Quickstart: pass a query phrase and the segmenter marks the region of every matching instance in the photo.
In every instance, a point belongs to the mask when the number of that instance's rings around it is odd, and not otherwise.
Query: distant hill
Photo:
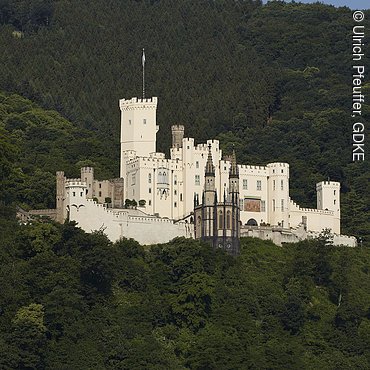
[[[351,57],[350,38],[353,22],[350,9],[317,4],[286,4],[277,0],[263,6],[260,1],[172,1],[121,1],[115,0],[69,1],[68,0],[3,1],[0,10],[0,90],[20,94],[47,110],[55,110],[72,123],[74,128],[90,134],[99,142],[76,149],[76,156],[60,162],[70,172],[75,171],[75,163],[81,160],[99,161],[105,175],[118,176],[119,146],[119,98],[141,95],[141,49],[146,48],[146,94],[158,96],[159,149],[167,150],[170,143],[169,126],[175,123],[185,123],[187,134],[200,141],[217,136],[226,152],[235,144],[239,162],[262,164],[271,161],[288,161],[291,167],[291,196],[303,206],[315,206],[315,182],[328,178],[342,182],[342,208],[343,232],[358,235],[369,241],[368,207],[370,203],[366,186],[369,172],[368,164],[351,163],[351,123],[349,118],[351,75]],[[369,104],[363,107],[364,121],[369,120]],[[370,12],[366,12],[366,25],[369,29]],[[363,89],[366,95],[370,88],[368,83]]]

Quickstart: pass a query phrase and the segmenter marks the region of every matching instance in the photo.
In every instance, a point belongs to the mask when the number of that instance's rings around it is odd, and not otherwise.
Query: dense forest
[[[226,154],[234,144],[240,163],[263,164],[273,161],[287,161],[291,167],[291,197],[303,206],[315,207],[315,183],[328,178],[342,182],[342,232],[359,236],[368,241],[369,171],[368,163],[353,163],[351,155],[351,35],[353,23],[350,9],[317,4],[285,3],[278,0],[263,6],[260,1],[247,0],[243,1],[147,0],[140,1],[96,0],[92,1],[42,0],[1,0],[0,5],[0,89],[6,94],[17,94],[31,100],[23,108],[2,99],[1,121],[8,134],[17,138],[20,154],[17,172],[35,174],[30,180],[38,190],[30,196],[22,196],[21,202],[30,206],[50,207],[54,190],[45,191],[55,170],[65,170],[68,176],[77,176],[80,163],[95,163],[101,176],[118,176],[119,160],[119,116],[118,99],[141,95],[141,49],[146,47],[146,90],[148,96],[158,96],[159,150],[167,151],[170,143],[169,126],[175,123],[185,123],[187,134],[200,142],[209,138],[219,138]],[[363,106],[363,121],[369,120],[369,104]],[[366,12],[365,25],[369,26],[370,13]],[[369,82],[363,88],[365,96],[370,88]],[[369,62],[369,49],[363,60]],[[49,162],[59,163],[58,169]],[[19,136],[23,137],[24,143],[19,143]],[[34,114],[44,116],[33,119]]]
[[[302,242],[280,248],[269,242],[251,238],[242,239],[242,254],[235,259],[222,251],[189,239],[177,239],[167,244],[153,246],[145,250],[133,240],[123,240],[112,244],[102,233],[86,234],[72,223],[63,224],[37,223],[20,226],[13,222],[2,220],[0,228],[8,236],[0,241],[0,369],[282,369],[368,369],[370,365],[370,249],[364,248],[332,247],[328,238]]]
[[[351,35],[353,23],[350,9],[314,4],[271,2],[266,5],[254,0],[124,0],[0,0],[0,227],[0,369],[344,369],[368,369],[370,365],[370,283],[369,162],[353,163],[351,155]],[[158,96],[158,149],[167,152],[170,144],[169,127],[175,123],[185,124],[187,134],[198,142],[217,137],[226,154],[235,146],[239,163],[262,164],[273,161],[288,161],[291,171],[291,197],[303,206],[315,207],[315,183],[328,178],[341,182],[342,232],[362,238],[364,248],[331,247],[329,235],[280,248],[269,242],[249,238],[241,239],[241,257],[233,258],[194,240],[176,239],[168,244],[143,247],[131,239],[112,243],[101,233],[86,234],[72,223],[59,224],[39,222],[21,225],[15,220],[15,207],[32,208],[55,207],[55,171],[64,170],[69,177],[78,177],[80,166],[93,165],[99,178],[118,177],[119,159],[119,99],[141,95],[141,48],[146,50],[147,96]],[[369,121],[369,104],[363,104],[363,121]],[[365,26],[370,29],[370,11],[366,12]],[[363,85],[363,94],[368,95],[370,83]],[[369,47],[364,61],[369,65]]]

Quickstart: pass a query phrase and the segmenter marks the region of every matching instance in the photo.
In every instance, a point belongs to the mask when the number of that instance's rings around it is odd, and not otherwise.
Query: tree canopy
[[[0,241],[0,277],[3,285],[0,294],[0,365],[6,369],[36,368],[123,369],[162,368],[181,369],[287,369],[331,369],[368,368],[370,363],[369,340],[370,281],[369,276],[370,254],[367,248],[333,247],[324,240],[313,240],[278,247],[270,242],[252,238],[243,238],[241,242],[241,257],[233,258],[221,250],[214,250],[208,245],[190,239],[178,238],[169,243],[144,248],[131,239],[112,243],[101,233],[86,234],[72,223],[61,225],[35,222],[27,225],[1,224],[1,231],[10,237]]]

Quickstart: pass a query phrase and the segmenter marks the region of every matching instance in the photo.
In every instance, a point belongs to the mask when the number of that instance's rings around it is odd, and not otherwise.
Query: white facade
[[[119,103],[121,114],[121,153],[132,151],[138,156],[148,157],[150,153],[154,153],[156,150],[156,134],[160,128],[156,124],[157,97],[147,99],[141,99],[133,98],[129,100],[121,99]],[[121,156],[121,177],[124,177],[124,162]]]
[[[196,145],[193,138],[183,138],[184,126],[174,126],[172,131],[173,143],[170,153],[170,158],[165,158],[165,154],[155,152],[157,130],[156,119],[157,98],[143,99],[120,100],[121,116],[121,176],[124,180],[124,199],[145,200],[145,213],[178,220],[189,215],[193,211],[195,194],[201,197],[204,185],[204,175],[208,146],[210,145],[216,173],[215,179],[218,199],[222,202],[224,193],[228,194],[228,180],[230,161],[222,155],[218,140],[209,140],[205,143]],[[239,179],[241,218],[243,224],[280,226],[284,228],[294,228],[303,223],[308,231],[319,232],[329,227],[333,233],[340,234],[340,184],[336,182],[321,182],[317,184],[317,209],[301,208],[289,198],[289,163],[270,163],[265,166],[239,165]]]
[[[111,209],[86,197],[87,183],[79,181],[67,180],[65,186],[66,190],[64,204],[64,217],[77,222],[79,227],[88,232],[100,230],[106,234],[110,240],[114,241],[118,240],[122,237],[133,238],[143,245],[167,242],[173,238],[183,236],[189,238],[193,237],[193,225],[185,221],[175,222],[172,220],[151,216],[139,210],[127,209]]]
[[[93,169],[89,167],[81,168],[81,179],[66,179],[63,172],[57,172],[57,221],[62,222],[67,218],[76,221],[81,228],[88,232],[103,230],[112,242],[122,237],[132,238],[143,244],[163,243],[179,236],[194,237],[193,213],[195,195],[201,203],[205,179],[205,170],[209,147],[215,169],[215,184],[218,202],[224,202],[224,196],[229,194],[229,181],[230,161],[228,157],[224,157],[217,140],[207,140],[207,143],[195,144],[194,138],[184,138],[184,125],[172,125],[172,146],[170,150],[170,158],[166,158],[165,154],[156,152],[156,135],[159,129],[156,121],[157,97],[146,99],[133,98],[129,100],[121,99],[119,103],[121,114],[121,126],[120,179],[100,181],[94,179]],[[239,177],[240,218],[242,225],[242,235],[256,236],[266,239],[270,239],[279,245],[283,242],[296,241],[315,236],[324,229],[331,229],[336,244],[356,245],[356,240],[351,237],[340,236],[340,183],[331,181],[323,181],[316,184],[317,198],[317,209],[302,208],[291,199],[289,193],[289,165],[285,163],[270,163],[265,166],[245,165],[238,165]],[[139,204],[146,203],[137,209],[123,209],[125,199],[135,200]]]

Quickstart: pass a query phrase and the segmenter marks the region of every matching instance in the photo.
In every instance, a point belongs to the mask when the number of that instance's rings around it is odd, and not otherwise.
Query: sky
[[[370,9],[370,0],[319,0],[319,2],[336,6],[337,7],[342,6],[346,6],[352,9],[356,9],[360,10],[365,9]],[[316,0],[296,0],[296,2],[309,3],[313,3],[318,1]],[[268,0],[263,0],[264,3],[268,2],[266,1]],[[286,3],[290,1],[286,0]]]

